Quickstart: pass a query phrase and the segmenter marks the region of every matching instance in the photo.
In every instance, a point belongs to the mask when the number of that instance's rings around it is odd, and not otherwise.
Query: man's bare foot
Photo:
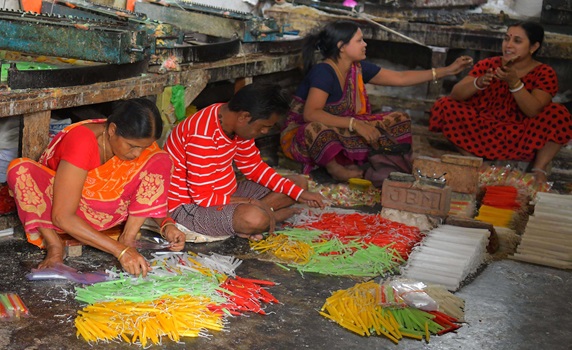
[[[297,208],[288,207],[277,210],[274,211],[275,220],[278,224],[278,222],[282,222],[290,218],[296,214],[298,214],[302,212],[302,208]]]
[[[263,235],[261,234],[247,234],[237,233],[236,235],[239,237],[251,240],[252,241],[259,241],[263,239]]]

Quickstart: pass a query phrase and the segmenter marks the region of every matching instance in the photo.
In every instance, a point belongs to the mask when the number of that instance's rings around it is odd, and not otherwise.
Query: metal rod
[[[367,21],[367,22],[378,26],[384,30],[389,32],[402,38],[419,45],[430,48],[431,50],[431,47],[405,35],[379,23],[373,20],[366,15],[365,15],[361,13],[356,14],[361,18]]]
[[[394,30],[375,21],[370,18],[370,16],[364,13],[358,12],[354,10],[348,10],[337,8],[328,8],[327,5],[325,7],[321,6],[323,8],[329,11],[344,14],[351,16],[356,16],[370,23],[380,27],[384,30],[400,37],[406,40],[427,48],[433,50],[433,48],[421,42],[414,39]],[[292,1],[293,4],[296,1]]]

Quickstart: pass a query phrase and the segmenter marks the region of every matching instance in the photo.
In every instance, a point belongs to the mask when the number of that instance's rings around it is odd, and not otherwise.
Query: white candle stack
[[[572,269],[572,196],[540,192],[537,195],[537,202],[535,206],[534,213],[530,217],[520,243],[512,259],[543,265],[565,269]]]
[[[476,272],[478,268],[485,260],[489,234],[489,230],[480,228],[472,228],[444,225],[431,230],[418,248],[414,249],[402,271],[404,277],[414,280],[418,280],[426,283],[441,284],[451,291],[457,290],[462,282],[471,274]]]

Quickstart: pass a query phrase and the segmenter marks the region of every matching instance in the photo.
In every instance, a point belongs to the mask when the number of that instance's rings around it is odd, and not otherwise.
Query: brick
[[[430,176],[439,176],[444,173],[448,173],[444,176],[447,181],[447,185],[455,192],[473,194],[477,192],[478,188],[478,178],[479,180],[478,168],[467,166],[448,163],[443,163],[440,159],[425,157],[417,157],[413,162],[414,175],[418,178],[417,169],[419,169],[423,175]]]
[[[69,257],[77,257],[82,256],[82,245],[74,245],[72,246],[65,246],[66,254]]]
[[[409,183],[393,181],[387,179],[383,182],[382,191],[382,207],[429,215],[440,216],[446,217],[450,209],[451,188],[447,186],[443,188],[439,188],[430,186],[421,186],[417,183]]]
[[[457,155],[449,154],[443,154],[440,159],[444,163],[453,164],[472,167],[479,168],[483,163],[483,159],[479,157],[473,157]]]

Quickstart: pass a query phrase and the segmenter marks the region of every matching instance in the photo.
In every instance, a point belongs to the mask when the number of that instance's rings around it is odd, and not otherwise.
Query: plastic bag
[[[438,311],[438,303],[425,292],[427,285],[422,282],[406,280],[399,279],[401,280],[395,280],[389,283],[401,299],[409,306],[426,311]]]
[[[172,245],[167,240],[152,233],[147,230],[140,230],[140,234],[135,242],[135,247],[141,249],[159,250],[168,248]]]
[[[172,87],[172,93],[170,101],[174,108],[175,116],[178,122],[186,117],[185,108],[186,110],[185,103],[185,87],[182,85],[176,85]]]
[[[106,273],[100,272],[91,272],[83,273],[63,264],[59,264],[53,268],[39,269],[32,269],[31,273],[27,274],[26,278],[33,281],[37,280],[66,279],[73,282],[84,284],[92,284],[105,281],[109,279],[109,277]]]

